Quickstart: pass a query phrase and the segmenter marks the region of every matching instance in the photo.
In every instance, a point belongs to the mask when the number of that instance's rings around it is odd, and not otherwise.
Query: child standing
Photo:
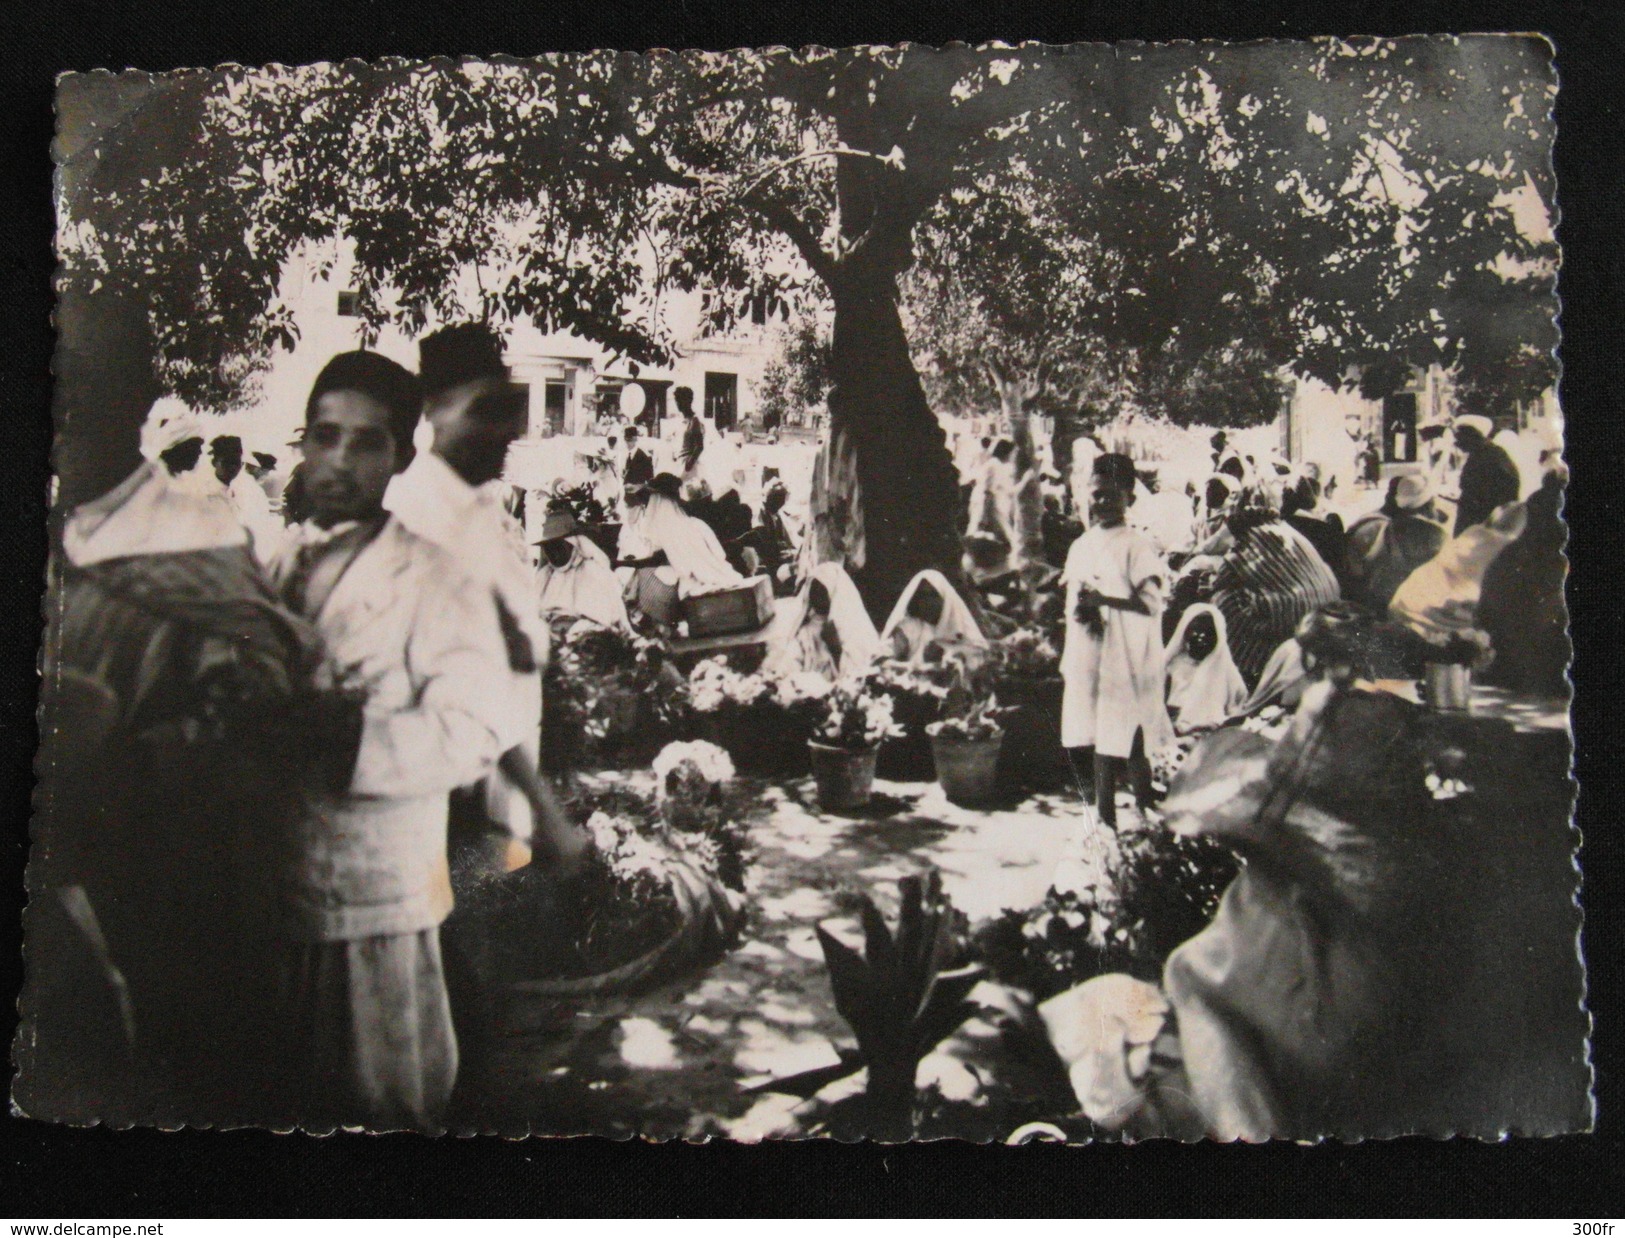
[[[1100,456],[1093,466],[1089,529],[1071,545],[1063,578],[1067,587],[1065,644],[1061,667],[1064,682],[1061,739],[1088,797],[1090,783],[1101,821],[1116,828],[1115,790],[1125,763],[1141,810],[1148,806],[1151,794],[1148,748],[1155,750],[1171,740],[1172,730],[1164,703],[1165,668],[1160,625],[1168,572],[1151,540],[1126,525],[1126,512],[1134,497],[1135,469],[1129,456],[1113,453]]]

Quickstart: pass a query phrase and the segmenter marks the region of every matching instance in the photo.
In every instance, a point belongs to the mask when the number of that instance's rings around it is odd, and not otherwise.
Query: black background
[[[0,1137],[0,1214],[23,1220],[101,1217],[424,1215],[1516,1215],[1617,1218],[1622,1151],[1619,1068],[1621,750],[1612,716],[1620,697],[1622,514],[1625,494],[1618,399],[1625,373],[1621,271],[1625,268],[1624,23],[1618,4],[1550,2],[1328,4],[983,0],[974,3],[670,0],[657,7],[586,2],[258,0],[206,3],[8,0],[0,17],[0,140],[3,144],[0,327],[0,582],[0,926],[0,1031],[9,1045],[21,972],[19,913],[33,750],[49,418],[52,82],[59,71],[326,60],[349,56],[529,53],[575,50],[1003,40],[1152,40],[1504,30],[1544,32],[1556,43],[1561,84],[1556,161],[1562,212],[1563,404],[1569,427],[1578,771],[1600,1123],[1597,1135],[1495,1145],[1409,1140],[1351,1146],[984,1148],[955,1143],[886,1148],[818,1143],[703,1147],[592,1139],[507,1141],[74,1130],[5,1117]]]

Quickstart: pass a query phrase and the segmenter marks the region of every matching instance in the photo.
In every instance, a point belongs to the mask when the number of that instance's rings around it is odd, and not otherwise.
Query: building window
[[[706,372],[705,377],[704,402],[704,415],[712,421],[719,432],[733,429],[737,422],[737,375],[732,373]]]
[[[337,293],[337,314],[342,317],[360,317],[360,293],[355,290],[344,290]]]
[[[668,381],[643,381],[643,385],[647,395],[646,409],[638,421],[652,432],[658,432],[659,425],[668,415],[668,393],[673,385]]]

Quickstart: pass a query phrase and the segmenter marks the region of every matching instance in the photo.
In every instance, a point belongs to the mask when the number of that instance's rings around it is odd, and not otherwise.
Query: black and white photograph
[[[681,1141],[1260,1142],[1567,1135],[1595,1125],[1571,737],[1553,46],[1538,34],[1432,35],[1249,42],[924,45],[595,52],[63,74],[56,83],[54,427],[40,709],[12,1111],[71,1126],[629,1137]]]

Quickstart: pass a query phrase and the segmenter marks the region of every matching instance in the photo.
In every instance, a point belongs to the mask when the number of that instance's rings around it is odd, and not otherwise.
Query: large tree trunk
[[[871,614],[882,621],[910,578],[923,568],[937,568],[957,580],[960,567],[961,538],[957,474],[942,430],[930,408],[911,357],[898,306],[895,280],[889,270],[842,269],[831,287],[835,307],[831,369],[834,387],[829,399],[833,432],[846,432],[855,452],[865,531],[865,562],[854,578]]]
[[[92,293],[64,284],[56,311],[58,339],[53,368],[56,376],[53,407],[56,435],[52,459],[59,483],[58,505],[65,509],[93,499],[119,483],[140,464],[139,431],[150,405],[161,393],[151,362],[156,348],[142,299],[106,291]]]

